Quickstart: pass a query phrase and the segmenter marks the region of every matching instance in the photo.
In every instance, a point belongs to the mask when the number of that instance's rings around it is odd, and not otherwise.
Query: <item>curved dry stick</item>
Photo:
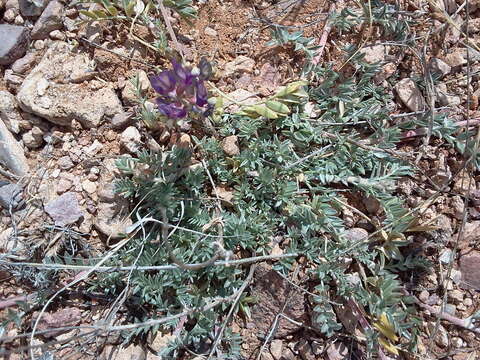
[[[40,321],[49,306],[57,296],[59,296],[63,291],[87,278],[91,273],[93,273],[95,268],[100,266],[115,254],[116,252],[130,241],[133,235],[125,239],[116,245],[117,246],[108,253],[91,269],[85,272],[82,277],[77,277],[72,281],[65,285],[60,289],[52,296],[48,299],[40,311],[38,316],[35,322],[34,322],[30,338],[29,339],[30,346],[33,345],[33,341]],[[30,351],[30,358],[33,360],[37,359],[36,358],[32,348]]]
[[[77,271],[81,270],[85,272],[92,270],[92,272],[103,272],[126,271],[136,270],[137,271],[167,271],[180,269],[177,265],[167,265],[145,266],[135,266],[131,265],[127,266],[99,266],[99,267],[84,265],[47,264],[39,263],[31,263],[23,262],[11,263],[0,259],[0,265],[21,267],[20,266],[32,267],[37,269],[60,270],[72,270]],[[212,266],[237,266],[266,261],[276,260],[301,256],[299,253],[285,253],[287,254],[271,255],[265,255],[234,260],[230,260],[216,261]],[[83,276],[83,272],[77,275],[75,279],[79,278]],[[191,265],[198,265],[196,264],[188,264]]]
[[[313,57],[312,62],[314,65],[318,65],[320,63],[326,44],[328,36],[332,28],[332,26],[331,21],[327,18],[323,31],[318,44],[319,48],[315,56]],[[337,8],[337,4],[333,1],[329,9],[329,15],[331,15]],[[343,3],[343,0],[339,0],[338,3],[339,5]]]
[[[173,41],[177,51],[181,56],[183,60],[184,58],[183,50],[177,40],[176,36],[173,29],[167,12],[162,0],[157,0],[160,8],[161,13],[164,19],[167,29],[172,40]]]
[[[27,302],[31,300],[38,295],[36,294],[38,293],[28,294],[30,295],[12,297],[2,300],[0,300],[0,310],[10,307],[20,305],[17,303],[22,302]]]
[[[428,130],[426,127],[422,127],[414,130],[409,130],[403,133],[402,136],[402,140],[407,140],[411,138],[426,135]],[[464,127],[472,127],[480,125],[480,119],[476,118],[478,119],[474,119],[459,121],[453,124],[459,128]]]
[[[409,292],[404,289],[403,291],[405,295],[411,297],[417,305],[424,309],[429,311],[433,314],[439,318],[447,321],[455,325],[480,335],[480,327],[474,325],[474,318],[470,317],[463,319],[459,318],[444,312],[422,302],[415,296],[410,294]]]

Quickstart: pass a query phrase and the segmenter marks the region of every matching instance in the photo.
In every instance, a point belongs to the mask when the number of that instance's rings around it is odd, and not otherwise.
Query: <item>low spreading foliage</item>
[[[122,175],[115,183],[116,191],[130,201],[135,226],[128,230],[133,235],[124,247],[104,262],[104,266],[133,266],[129,272],[101,272],[88,282],[88,290],[123,299],[125,322],[140,323],[183,313],[234,296],[248,278],[249,265],[229,266],[230,257],[242,258],[271,254],[274,243],[281,244],[283,253],[292,255],[273,262],[274,269],[286,277],[297,264],[303,264],[307,280],[300,285],[308,288],[304,300],[313,309],[307,325],[327,340],[344,330],[339,314],[342,306],[355,311],[362,324],[363,342],[370,357],[383,350],[392,353],[415,350],[419,324],[411,299],[403,293],[405,277],[429,265],[425,260],[408,251],[408,232],[423,230],[397,191],[397,180],[415,174],[415,168],[395,151],[405,131],[431,126],[432,135],[442,139],[462,153],[477,155],[467,131],[458,136],[456,124],[444,115],[419,114],[406,121],[394,121],[391,116],[393,98],[373,80],[383,64],[367,64],[357,45],[346,44],[345,53],[349,70],[342,72],[330,65],[318,66],[310,62],[317,49],[312,38],[306,38],[301,31],[292,33],[276,25],[270,46],[291,46],[307,55],[303,73],[309,80],[294,81],[281,87],[271,96],[231,113],[223,108],[228,96],[209,97],[207,81],[213,70],[204,58],[195,69],[172,59],[173,68],[152,76],[150,82],[158,96],[155,109],[149,108],[139,89],[138,117],[152,130],[159,121],[177,133],[186,124],[192,127],[192,146],[173,145],[156,152],[142,150],[133,157],[121,157],[116,164]],[[208,354],[214,345],[224,358],[239,360],[242,338],[227,328],[219,334],[219,325],[230,320],[226,315],[232,305],[231,301],[160,324],[144,325],[122,333],[125,342],[162,333],[176,333],[160,355],[174,359],[189,353]],[[329,20],[337,33],[342,34],[360,26],[375,26],[381,36],[408,46],[414,43],[408,32],[412,20],[407,16],[398,17],[395,6],[374,0],[356,10],[346,8],[330,16]],[[83,11],[83,15],[92,20],[115,20],[150,23],[150,13],[158,10],[156,1],[97,0],[103,10]],[[366,199],[378,203],[378,210],[372,219],[355,209],[367,222],[369,237],[353,238],[345,220],[349,199]],[[57,273],[26,269],[19,271],[18,277],[29,281],[42,291],[50,286]],[[256,296],[247,289],[234,305],[234,317],[250,319]],[[164,4],[186,17],[196,16],[190,1],[164,0]],[[97,259],[78,261],[68,252],[53,261],[59,263],[96,265]],[[222,140],[229,136],[236,136],[239,152],[233,155],[224,151]],[[138,270],[135,266],[159,266],[176,263],[174,270]],[[9,313],[9,322],[21,323],[21,314]],[[212,260],[221,259],[227,263],[211,265]],[[194,268],[190,264],[208,264]]]

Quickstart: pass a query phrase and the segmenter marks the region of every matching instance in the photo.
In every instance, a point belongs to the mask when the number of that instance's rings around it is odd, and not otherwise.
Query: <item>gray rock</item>
[[[57,184],[56,190],[57,194],[62,194],[70,190],[73,184],[67,177],[61,177]]]
[[[270,352],[275,360],[279,360],[282,356],[283,341],[279,339],[275,339],[274,341],[273,339],[270,345]]]
[[[474,49],[467,48],[466,53],[468,53],[469,60],[472,62],[476,62],[480,61],[480,52]]]
[[[9,169],[15,174],[20,176],[24,176],[28,173],[29,169],[23,149],[10,132],[7,128],[2,120],[0,118],[0,163],[5,166]]]
[[[105,183],[100,187],[100,191],[98,193],[98,197],[101,202],[110,203],[114,203],[117,198],[117,195],[114,190],[114,184],[110,182],[109,183]]]
[[[450,249],[446,249],[440,254],[439,261],[444,265],[448,265],[452,260],[452,250]]]
[[[64,33],[62,31],[58,30],[53,30],[49,35],[52,40],[57,40],[64,41],[66,37]]]
[[[13,92],[16,92],[18,88],[22,83],[23,82],[23,78],[21,76],[15,75],[11,69],[7,69],[6,71],[5,69],[4,79],[8,86],[9,91],[10,90],[12,89],[16,90]]]
[[[133,127],[135,126],[130,126],[122,132],[120,141],[122,146],[129,151],[129,152],[134,153],[139,150],[139,148],[141,144],[141,135],[137,128]]]
[[[66,17],[65,17],[63,21],[64,23],[64,27],[70,32],[76,32],[78,29],[78,23],[76,20]]]
[[[461,281],[461,271],[460,271],[456,269],[452,269],[450,275],[450,279],[457,285],[459,285]]]
[[[15,10],[13,9],[7,9],[4,14],[3,18],[6,22],[10,23],[14,22],[15,18],[17,14]]]
[[[22,25],[26,22],[25,21],[22,17],[21,15],[17,15],[14,20],[14,24],[17,25]]]
[[[45,206],[45,210],[50,217],[55,221],[55,225],[59,226],[63,226],[73,224],[83,217],[83,214],[79,206],[77,198],[74,192],[68,192],[51,201]]]
[[[466,50],[457,48],[451,53],[446,55],[445,58],[445,63],[446,63],[453,68],[457,68],[459,67],[467,64],[466,55]]]
[[[418,297],[420,301],[424,302],[422,303],[427,303],[427,302],[429,298],[429,292],[426,290],[422,290],[419,295]]]
[[[22,197],[23,190],[21,186],[17,184],[9,183],[2,186],[0,183],[0,206],[6,209],[10,208],[15,209],[19,207],[24,203]]]
[[[58,30],[62,28],[63,24],[62,18],[64,9],[63,5],[58,1],[54,0],[54,1],[49,2],[47,6],[35,24],[32,30],[32,39],[43,39],[47,38],[50,32],[54,30]]]
[[[72,161],[69,156],[64,156],[60,158],[59,158],[57,162],[57,164],[60,168],[64,170],[68,170],[74,167],[74,165]]]
[[[122,91],[122,98],[125,104],[129,105],[133,105],[138,103],[138,98],[136,92],[136,82],[138,78],[138,87],[142,95],[146,92],[150,87],[150,82],[147,75],[145,71],[140,70],[136,76],[128,81],[125,85],[124,89]]]
[[[48,2],[47,0],[19,0],[19,7],[21,14],[25,17],[33,17],[40,16],[45,8]]]
[[[446,76],[447,75],[451,72],[451,67],[446,63],[442,60],[438,58],[432,58],[429,63],[430,71],[431,71],[438,74],[442,77]]]
[[[43,50],[45,47],[45,40],[35,40],[33,43],[33,45],[34,49],[39,50]]]
[[[22,74],[26,73],[27,71],[31,69],[36,59],[36,55],[34,52],[30,52],[26,54],[26,55],[19,59],[14,62],[11,66],[11,68],[15,73]]]
[[[204,31],[205,34],[212,37],[216,37],[218,35],[217,31],[210,27],[206,27]]]
[[[371,46],[367,46],[363,48],[359,51],[361,54],[365,54],[363,59],[365,62],[373,64],[374,63],[384,62],[390,50],[390,46],[382,45],[377,45],[379,44]]]
[[[254,60],[243,55],[240,55],[232,61],[225,64],[224,69],[224,76],[228,77],[233,75],[237,73],[249,73],[253,72],[253,67],[255,66],[255,62]]]
[[[451,198],[450,203],[450,207],[452,210],[454,217],[458,220],[462,220],[465,207],[465,205],[463,200],[460,196],[456,195]]]
[[[448,296],[449,300],[453,302],[455,304],[460,304],[463,302],[464,298],[464,292],[460,290],[456,289],[452,290],[453,291],[448,292]]]
[[[436,99],[438,103],[442,106],[453,106],[460,105],[461,101],[460,97],[453,95],[448,94],[447,87],[445,83],[440,83],[435,86],[436,94]]]
[[[102,180],[100,183],[101,194],[99,194],[99,200],[104,201],[99,203],[97,209],[97,216],[94,224],[95,228],[108,237],[112,239],[116,239],[121,238],[122,234],[125,233],[127,227],[133,224],[129,216],[129,205],[128,201],[117,194],[114,193],[113,186],[105,186],[106,182]]]
[[[0,118],[4,123],[8,130],[17,135],[20,131],[20,124],[23,119],[21,115],[17,106],[17,102],[14,96],[10,92],[6,91],[0,91]]]
[[[442,348],[446,348],[448,346],[449,340],[448,332],[446,330],[442,325],[439,325],[435,335],[436,335],[434,341],[435,339],[436,344]],[[434,321],[427,323],[427,326],[430,332],[430,334],[433,334],[435,330],[436,326],[434,325],[436,325]]]
[[[447,304],[449,303],[445,304],[445,308],[444,309],[445,313],[449,314],[453,316],[457,315],[456,314],[456,306],[453,304]]]
[[[227,155],[231,156],[235,156],[240,154],[240,149],[238,143],[238,137],[234,135],[233,135],[226,137],[222,142],[222,149]]]
[[[20,10],[19,9],[19,0],[7,0],[5,3],[5,9],[12,9],[16,11]]]
[[[64,126],[70,126],[74,119],[87,128],[97,127],[105,116],[110,117],[124,111],[120,102],[113,88],[99,82],[91,83],[85,82],[94,70],[92,63],[86,54],[75,54],[71,53],[66,43],[57,42],[47,51],[41,61],[24,80],[17,94],[17,99],[21,108],[26,111],[48,120],[53,123]],[[84,82],[79,83],[80,79]]]
[[[456,348],[460,348],[464,347],[464,343],[465,344],[462,338],[458,337],[452,337],[450,342],[453,347]],[[467,359],[468,359],[468,357],[464,358]]]
[[[20,26],[11,25],[5,24],[0,24],[0,65],[8,65],[25,55],[28,46],[29,40],[29,33],[27,28]]]
[[[345,231],[343,235],[346,240],[354,243],[362,241],[367,240],[369,235],[368,233],[365,229],[361,228],[353,228]]]
[[[44,140],[43,139],[44,134],[43,130],[36,126],[35,125],[32,129],[22,135],[22,139],[25,146],[30,149],[34,149],[38,148],[42,145]]]
[[[130,124],[133,117],[133,112],[122,112],[113,116],[112,120],[111,121],[111,126],[116,129],[122,129],[129,125]]]
[[[424,110],[426,105],[424,98],[421,92],[417,87],[413,80],[407,78],[402,80],[395,85],[395,90],[398,96],[402,102],[410,111],[414,112]]]

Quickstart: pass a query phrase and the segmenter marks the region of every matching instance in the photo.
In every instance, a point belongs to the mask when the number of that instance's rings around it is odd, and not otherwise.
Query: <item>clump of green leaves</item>
[[[89,11],[85,10],[80,11],[81,14],[93,20],[101,20],[124,19],[131,19],[142,14],[142,13],[147,14],[152,5],[153,4],[149,1],[145,7],[144,1],[130,0],[98,0],[86,1],[87,0],[81,2],[96,3],[102,7],[102,9]]]
[[[302,82],[288,85],[262,103],[222,117],[220,136],[237,135],[241,154],[230,156],[222,151],[221,138],[207,137],[194,139],[198,153],[194,154],[188,149],[176,147],[161,153],[142,152],[135,158],[121,159],[118,165],[124,176],[117,184],[117,190],[136,205],[134,220],[149,217],[161,219],[165,210],[169,223],[177,225],[168,239],[171,249],[163,243],[160,224],[145,224],[137,238],[112,260],[112,264],[162,265],[171,263],[172,254],[185,263],[201,263],[215,255],[215,243],[220,237],[225,250],[244,255],[270,254],[273,237],[280,237],[289,241],[284,251],[301,254],[311,265],[311,279],[316,282],[312,324],[328,338],[342,327],[332,306],[332,299],[352,299],[366,310],[373,323],[385,313],[393,315],[388,319],[398,335],[411,340],[415,338],[411,320],[405,311],[409,306],[398,290],[401,286],[394,273],[405,260],[399,249],[407,242],[380,241],[378,237],[356,243],[349,242],[344,236],[345,228],[336,199],[343,192],[355,192],[374,197],[381,203],[382,211],[377,226],[400,232],[409,227],[411,219],[405,216],[402,200],[394,195],[395,180],[412,172],[406,163],[381,150],[393,148],[399,139],[399,128],[389,126],[388,107],[389,97],[371,81],[376,72],[372,67],[359,63],[357,73],[347,78],[327,68],[314,70],[322,82],[308,87]],[[210,300],[231,295],[245,279],[247,268],[215,266],[193,271],[184,270],[162,271],[132,271],[129,280],[133,290],[131,296],[141,306],[130,319],[136,321],[177,314],[185,309],[201,306]],[[223,308],[215,308],[206,312],[190,315],[170,352],[179,355],[185,348],[201,354],[215,338],[215,325],[222,321]],[[98,286],[120,291],[126,286],[125,278],[106,274]],[[207,170],[215,184],[232,192],[233,198],[220,209]],[[352,288],[350,267],[345,265],[344,258],[353,259],[354,266],[362,268],[367,277]],[[304,105],[309,99],[321,115],[313,119],[305,110]],[[286,260],[276,263],[277,270],[287,273],[293,262]],[[178,327],[175,321],[163,325],[159,330],[168,331]],[[376,150],[355,146],[355,140],[374,145]],[[233,351],[227,340],[219,344],[224,352]],[[205,167],[199,165],[195,156],[205,160]],[[136,334],[148,332],[151,328],[140,328]],[[220,217],[222,226],[221,234],[217,225]]]
[[[319,47],[315,43],[315,39],[311,37],[304,37],[302,31],[289,32],[287,28],[279,25],[274,25],[271,31],[272,40],[269,41],[265,44],[268,46],[278,46],[282,47],[287,46],[292,46],[295,52],[299,51],[304,53],[310,61],[314,56],[316,51]]]
[[[150,10],[155,9],[158,5],[154,2],[150,0],[81,0],[81,2],[95,3],[101,5],[103,9],[90,11],[83,10],[79,12],[93,20],[131,19],[136,17],[149,15]],[[196,17],[196,12],[192,5],[192,0],[164,0],[163,4],[175,11],[184,18],[192,18]]]

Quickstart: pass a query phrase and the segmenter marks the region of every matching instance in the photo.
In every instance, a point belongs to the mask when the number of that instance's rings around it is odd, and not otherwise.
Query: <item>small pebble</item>
[[[463,296],[464,298],[463,292],[457,289],[454,289],[448,293],[448,297],[453,303],[458,304],[462,303],[463,301]]]
[[[451,345],[455,348],[460,348],[464,346],[464,344],[463,340],[459,337],[452,337],[451,340]]]
[[[452,258],[452,250],[450,249],[445,249],[440,255],[439,260],[443,265],[447,265],[452,261],[451,256]]]
[[[85,180],[82,182],[82,186],[83,190],[90,194],[92,194],[96,192],[97,188],[97,184],[89,180]]]
[[[24,20],[21,15],[17,15],[14,20],[14,23],[17,25],[23,25],[25,21]]]
[[[455,316],[456,312],[456,306],[452,304],[445,304],[444,311],[444,312],[449,314]]]
[[[419,300],[423,302],[423,303],[427,303],[428,300],[430,295],[429,296],[429,292],[427,290],[423,290],[423,292],[422,290],[418,296]]]
[[[68,17],[75,17],[79,14],[78,13],[77,9],[73,8],[70,8],[65,11],[65,15]]]
[[[94,182],[98,180],[98,175],[90,173],[89,175],[88,173],[87,179],[92,182]]]
[[[50,33],[49,35],[51,39],[56,40],[65,40],[65,34],[59,30],[55,30],[51,32]]]
[[[36,40],[33,45],[36,50],[41,50],[45,48],[45,42],[42,40]]]
[[[14,21],[16,17],[16,14],[14,10],[13,9],[9,9],[5,11],[3,18],[5,21],[10,23]]]
[[[206,35],[213,37],[216,37],[218,35],[217,31],[209,27],[206,27],[204,31]]]

